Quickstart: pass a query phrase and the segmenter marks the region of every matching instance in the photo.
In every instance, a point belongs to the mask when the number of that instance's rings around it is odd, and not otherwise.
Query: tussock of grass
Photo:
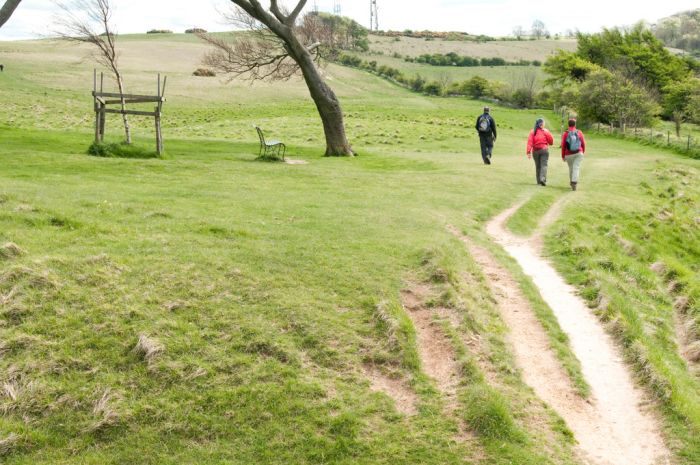
[[[100,157],[113,158],[151,159],[152,158],[163,158],[162,156],[157,154],[154,150],[149,150],[133,144],[119,143],[104,143],[94,142],[88,149],[87,153],[92,156]]]
[[[133,351],[136,355],[144,359],[147,363],[151,364],[156,358],[165,351],[165,347],[158,341],[144,334],[140,334],[137,343],[134,348]]]
[[[383,350],[387,351],[387,357],[383,356],[380,350],[366,356],[366,361],[375,364],[392,364],[415,373],[419,370],[420,362],[415,340],[415,329],[410,319],[404,310],[401,304],[394,300],[381,300],[371,306],[371,318],[373,322]]]
[[[106,389],[100,398],[95,403],[92,410],[93,415],[98,418],[94,423],[87,428],[87,431],[92,433],[104,430],[105,429],[118,423],[120,418],[118,414],[112,409],[111,404],[113,397],[110,389]]]
[[[479,434],[488,438],[512,441],[520,441],[524,439],[523,433],[516,427],[508,403],[503,396],[493,389],[483,385],[467,386],[463,395],[463,401],[465,406],[464,417],[471,429]]]
[[[9,455],[10,454],[17,449],[21,441],[21,437],[18,435],[13,433],[8,436],[4,438],[0,439],[0,457]]]
[[[0,260],[10,260],[18,257],[26,253],[19,246],[10,242],[0,246]]]

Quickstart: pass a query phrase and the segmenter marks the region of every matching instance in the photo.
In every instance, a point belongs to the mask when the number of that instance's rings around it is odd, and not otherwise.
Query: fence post
[[[687,150],[690,150],[691,141],[691,137],[689,134],[688,139],[687,146]]]
[[[650,142],[653,142],[653,128],[650,128]]]
[[[670,131],[667,131],[667,145],[670,145]]]

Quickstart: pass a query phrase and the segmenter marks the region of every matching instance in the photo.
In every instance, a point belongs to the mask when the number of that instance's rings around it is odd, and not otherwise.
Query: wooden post
[[[670,145],[670,131],[667,131],[667,145]]]
[[[106,119],[106,105],[101,103],[100,108],[100,115],[99,136],[99,142],[104,142],[105,127]]]
[[[93,109],[95,113],[95,143],[99,143],[100,116],[96,95],[97,89],[97,85],[96,68],[93,71]]]
[[[156,108],[156,124],[157,128],[158,148],[157,152],[160,156],[164,149],[163,145],[163,141],[161,121],[161,115],[164,95],[167,82],[167,76],[164,75],[162,89],[160,83],[160,73],[159,75],[158,98],[159,96],[158,104]]]
[[[154,119],[155,123],[156,143],[156,153],[161,156],[162,152],[162,141],[161,128],[160,113],[157,105],[154,110],[155,115]]]
[[[687,150],[690,150],[691,141],[691,137],[689,134],[687,144]]]

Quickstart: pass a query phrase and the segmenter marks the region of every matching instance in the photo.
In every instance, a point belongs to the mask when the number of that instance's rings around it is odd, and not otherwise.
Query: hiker
[[[538,118],[535,123],[534,129],[530,133],[528,137],[526,152],[528,159],[534,158],[536,170],[536,183],[542,186],[546,186],[547,173],[549,153],[548,147],[553,145],[553,137],[550,131],[545,128],[545,122],[543,118]]]
[[[478,117],[476,123],[476,129],[479,135],[481,151],[482,157],[484,164],[490,165],[491,161],[493,146],[497,136],[495,120],[491,116],[489,107],[484,107],[483,114]]]
[[[572,190],[576,192],[580,173],[580,167],[583,160],[586,147],[584,135],[581,130],[576,128],[576,119],[572,118],[568,120],[568,130],[563,133],[561,141],[562,160],[568,164],[569,169],[570,185]]]

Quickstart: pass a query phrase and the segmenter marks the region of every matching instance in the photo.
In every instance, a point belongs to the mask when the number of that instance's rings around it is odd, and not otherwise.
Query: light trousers
[[[569,168],[569,172],[570,182],[578,182],[580,173],[580,168],[583,160],[584,154],[580,152],[579,153],[567,155],[565,156],[565,160],[567,163]]]

